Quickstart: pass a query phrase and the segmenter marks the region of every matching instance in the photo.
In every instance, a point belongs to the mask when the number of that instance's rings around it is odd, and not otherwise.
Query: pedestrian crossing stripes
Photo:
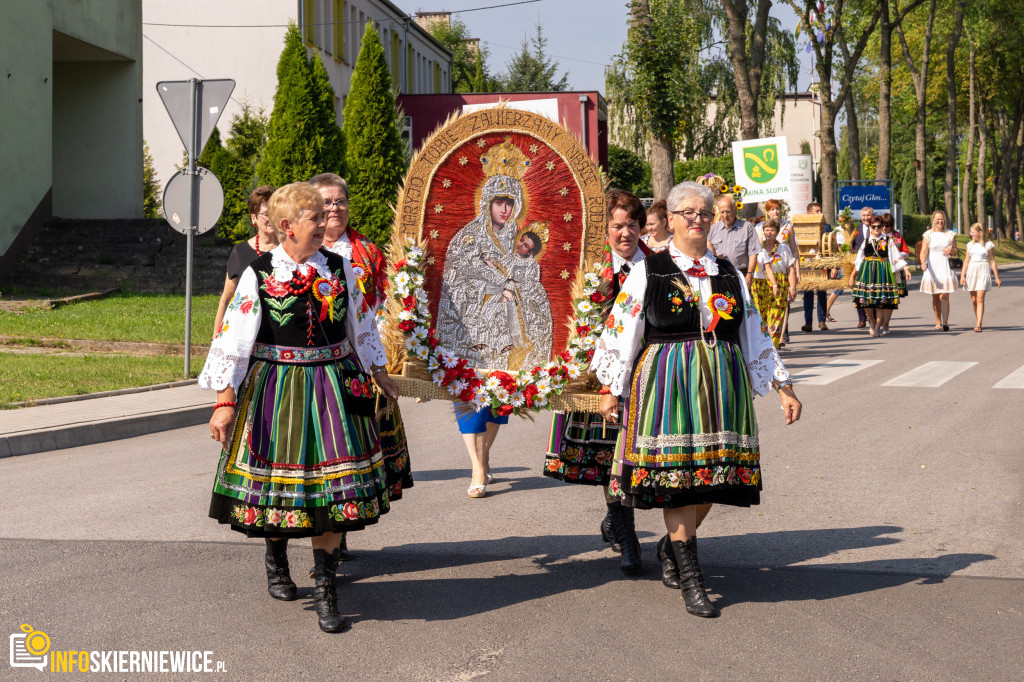
[[[1024,389],[1024,366],[1022,366],[1006,377],[995,384],[992,388],[1001,389]]]
[[[866,368],[879,364],[883,360],[864,360],[840,359],[831,361],[825,364],[803,370],[791,376],[793,382],[811,385],[827,385],[837,380],[851,375]]]
[[[900,375],[886,381],[880,386],[891,387],[934,388],[939,387],[978,364],[973,362],[930,361]],[[825,386],[849,377],[863,370],[881,364],[884,360],[841,358],[816,366],[794,370],[791,376],[794,383],[813,386]],[[995,389],[1009,389],[1024,390],[1024,366],[1018,368],[991,387]]]
[[[883,383],[882,386],[912,387],[938,387],[978,363],[974,362],[931,361]]]

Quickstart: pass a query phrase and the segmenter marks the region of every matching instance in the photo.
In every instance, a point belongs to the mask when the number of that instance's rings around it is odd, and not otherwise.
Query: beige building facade
[[[0,167],[0,280],[7,279],[34,233],[51,217],[85,219],[141,217],[142,207],[142,88],[141,0],[33,0],[0,0],[0,60],[6,73],[0,81],[0,127],[4,162]]]
[[[410,15],[388,0],[159,0],[145,0],[143,27],[144,70],[143,103],[144,134],[151,151],[160,184],[166,183],[181,162],[184,149],[154,87],[157,82],[167,80],[210,79],[229,78],[236,81],[235,90],[218,123],[223,136],[227,136],[231,120],[245,101],[270,113],[277,82],[276,70],[288,23],[298,24],[310,53],[319,52],[335,92],[335,106],[338,123],[342,123],[343,111],[366,23],[373,22],[380,34],[395,88],[402,94],[450,93],[451,55]]]

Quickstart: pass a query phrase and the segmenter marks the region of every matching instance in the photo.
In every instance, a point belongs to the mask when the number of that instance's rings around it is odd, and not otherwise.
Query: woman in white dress
[[[999,276],[993,251],[995,246],[991,241],[983,242],[984,230],[980,223],[974,223],[970,229],[971,240],[966,249],[966,255],[960,276],[960,284],[970,293],[972,304],[976,318],[975,332],[981,332],[984,309],[984,300],[986,292],[990,289],[993,277],[997,286],[1001,288],[1001,280]]]
[[[947,217],[943,210],[936,210],[931,216],[931,229],[924,234],[921,248],[917,256],[924,273],[920,291],[932,295],[932,306],[936,321],[934,330],[948,331],[949,303],[949,294],[956,290],[957,286],[949,259],[958,255],[954,232],[946,230]]]

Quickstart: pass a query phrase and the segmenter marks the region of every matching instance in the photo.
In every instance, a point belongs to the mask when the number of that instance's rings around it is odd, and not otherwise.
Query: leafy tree
[[[630,191],[636,193],[636,188],[642,185],[644,180],[644,162],[638,155],[631,151],[616,145],[608,145],[608,158],[610,182],[612,187]]]
[[[506,73],[499,77],[501,90],[507,92],[558,92],[567,90],[569,86],[567,73],[563,73],[560,79],[556,76],[560,66],[546,54],[547,41],[543,34],[542,27],[538,21],[535,37],[524,37],[520,52],[512,57],[508,64]]]
[[[482,44],[475,49],[471,46],[472,42],[467,25],[459,19],[453,19],[449,22],[435,21],[428,26],[428,32],[452,53],[452,64],[451,71],[452,91],[456,93],[485,92],[492,90],[493,79],[487,73],[486,62],[489,52]]]
[[[391,88],[391,79],[380,38],[372,22],[368,22],[351,81],[351,87],[344,112],[343,131],[347,142],[346,157],[350,197],[350,215],[353,226],[379,244],[386,244],[390,234],[398,188],[405,171],[406,163],[396,111],[395,96]]]
[[[285,45],[278,63],[277,72],[278,83],[274,98],[274,105],[267,129],[267,145],[256,169],[260,182],[277,186],[304,180],[323,172],[343,173],[344,149],[334,113],[334,97],[323,66],[318,56],[309,59],[298,28],[291,23],[285,35]]]
[[[144,163],[143,174],[143,202],[144,218],[161,218],[161,203],[162,197],[159,182],[155,171],[153,159],[147,143],[143,141],[143,159]]]

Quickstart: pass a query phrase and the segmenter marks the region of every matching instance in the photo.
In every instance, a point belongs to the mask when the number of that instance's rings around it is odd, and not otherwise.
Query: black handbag
[[[958,270],[962,268],[964,263],[962,258],[956,257],[949,257],[949,264],[951,269]]]

